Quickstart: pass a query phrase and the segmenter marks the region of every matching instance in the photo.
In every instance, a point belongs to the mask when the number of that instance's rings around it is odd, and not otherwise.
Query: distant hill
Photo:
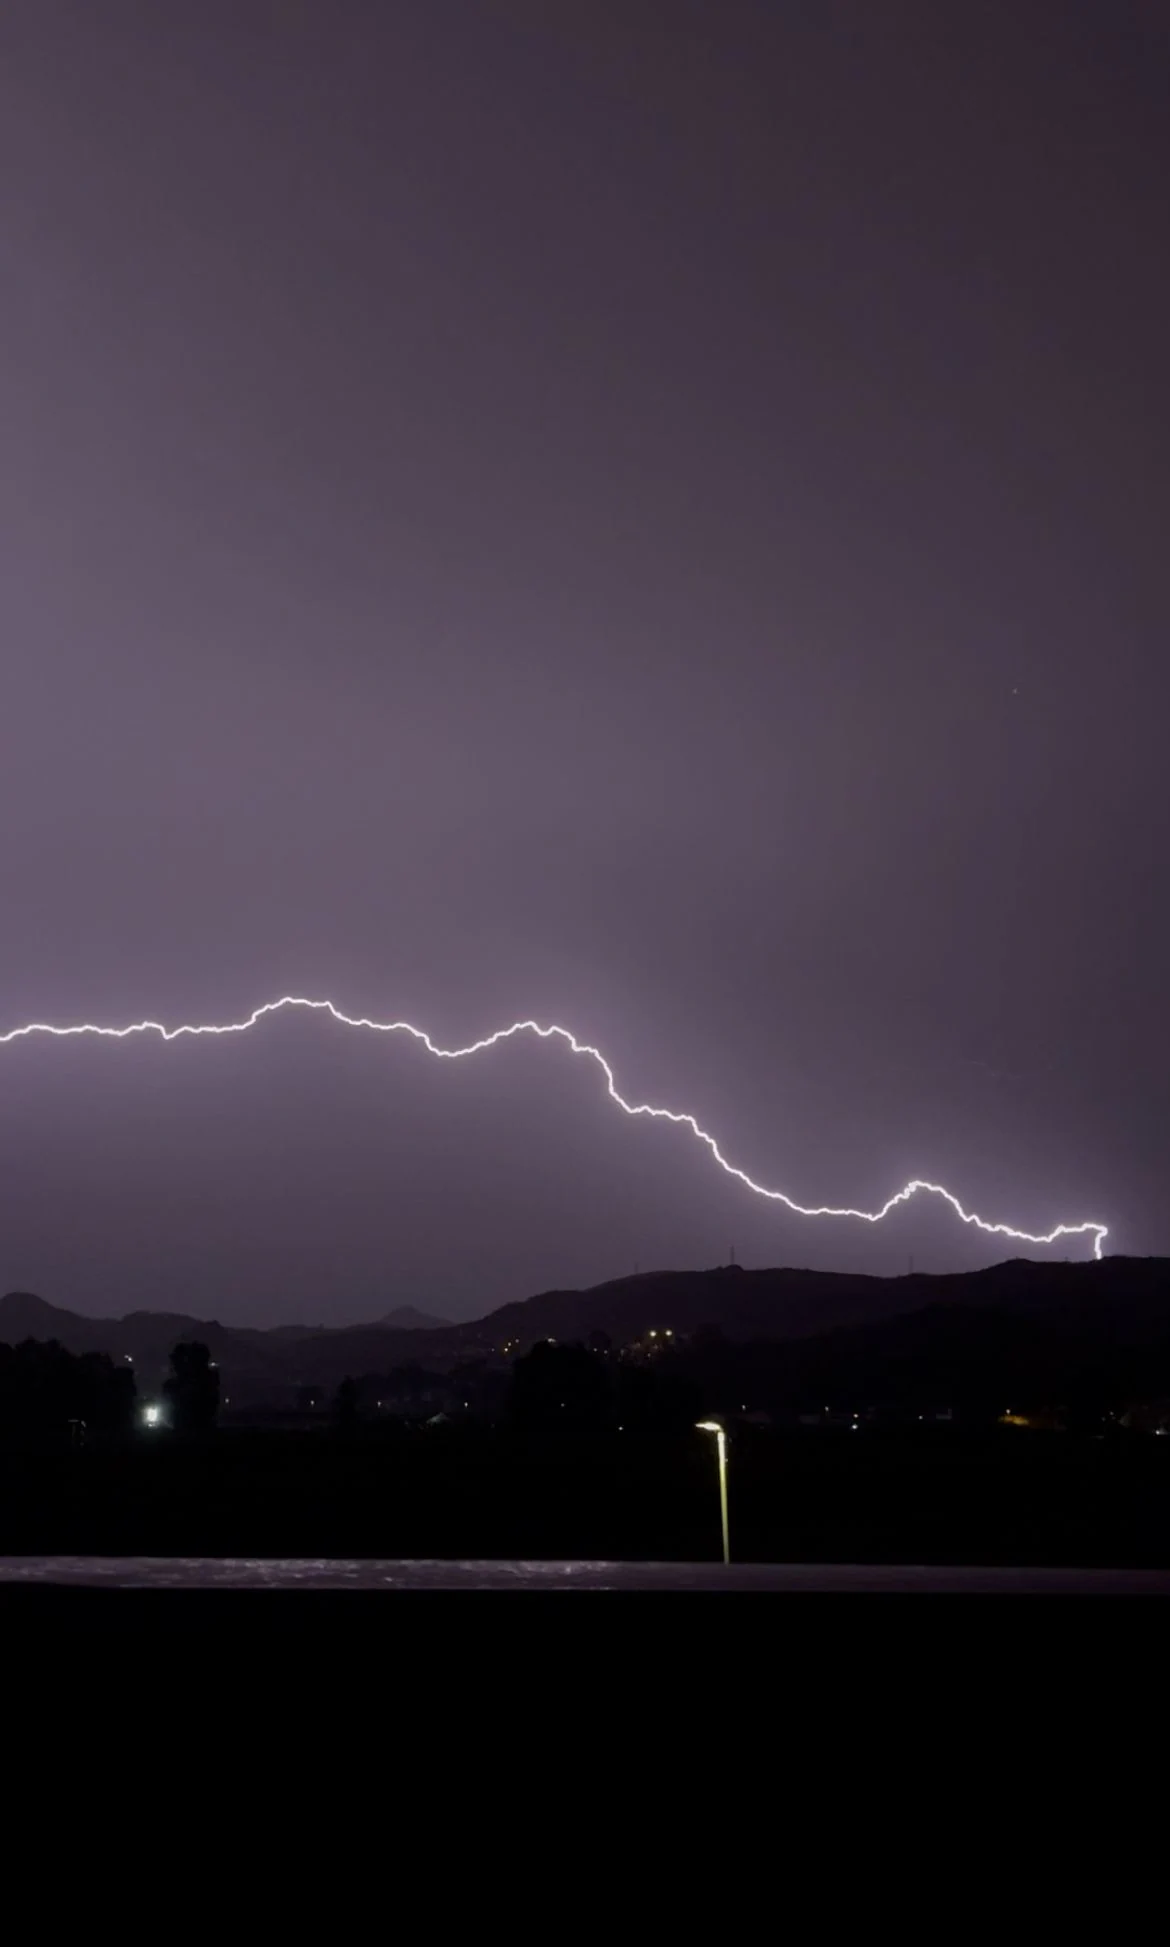
[[[657,1329],[685,1335],[714,1326],[731,1341],[820,1342],[855,1327],[859,1346],[886,1321],[929,1314],[933,1322],[921,1329],[959,1341],[966,1326],[939,1324],[948,1311],[993,1312],[1005,1318],[1058,1321],[1060,1334],[1094,1344],[1152,1344],[1170,1321],[1170,1260],[1109,1258],[1072,1264],[1015,1259],[973,1273],[888,1279],[805,1270],[722,1267],[705,1271],[648,1273],[581,1290],[550,1291],[503,1307],[470,1324],[445,1324],[407,1305],[370,1324],[342,1327],[242,1328],[180,1314],[141,1311],[109,1319],[86,1318],[19,1291],[0,1298],[0,1342],[55,1338],[72,1351],[98,1350],[133,1360],[142,1391],[161,1384],[171,1347],[180,1339],[200,1338],[221,1367],[224,1396],[237,1401],[286,1398],[303,1384],[334,1386],[345,1376],[388,1371],[409,1362],[446,1370],[464,1359],[524,1351],[540,1338],[583,1339],[600,1329],[621,1345]],[[886,1357],[883,1340],[873,1357]],[[818,1355],[809,1350],[810,1373]]]
[[[224,1373],[225,1380],[245,1372],[260,1385],[282,1376],[283,1358],[276,1334],[270,1347],[267,1334],[223,1326],[217,1321],[164,1312],[135,1311],[116,1318],[89,1318],[52,1305],[30,1293],[10,1293],[0,1298],[0,1342],[15,1343],[28,1338],[55,1339],[72,1352],[101,1351],[116,1359],[129,1359],[135,1366],[142,1388],[159,1385],[166,1373],[170,1349],[181,1339],[197,1339],[207,1344]]]
[[[410,1304],[396,1308],[381,1317],[377,1322],[383,1329],[399,1331],[435,1331],[445,1329],[451,1322],[437,1316],[425,1313]]]
[[[886,1278],[786,1268],[751,1270],[733,1266],[695,1272],[657,1272],[626,1278],[581,1291],[551,1291],[499,1309],[472,1326],[451,1328],[471,1338],[532,1342],[541,1337],[578,1338],[600,1329],[622,1344],[655,1329],[689,1333],[704,1325],[716,1325],[727,1337],[792,1340],[852,1324],[868,1324],[935,1305],[997,1306],[1019,1311],[1083,1311],[1103,1304],[1124,1313],[1145,1307],[1159,1313],[1170,1305],[1170,1260],[1111,1258],[1072,1263],[1014,1259],[971,1273]]]
[[[1124,1300],[1111,1295],[1065,1305],[931,1304],[913,1312],[789,1341],[726,1342],[703,1352],[708,1374],[719,1372],[729,1400],[750,1393],[753,1406],[806,1408],[813,1402],[842,1406],[943,1408],[994,1416],[1041,1407],[1087,1408],[1093,1403],[1170,1400],[1170,1282],[1145,1294],[1135,1283]]]
[[[223,1394],[228,1401],[285,1400],[294,1388],[309,1383],[336,1385],[345,1375],[402,1363],[417,1356],[420,1329],[382,1326],[342,1328],[285,1327],[272,1330],[225,1326],[220,1321],[183,1314],[138,1311],[115,1318],[90,1318],[54,1306],[28,1293],[12,1293],[0,1298],[0,1343],[16,1343],[26,1338],[55,1339],[72,1352],[101,1351],[134,1364],[141,1392],[158,1389],[167,1373],[170,1350],[180,1339],[205,1342],[220,1368]]]
[[[32,1293],[12,1292],[0,1297],[0,1342],[13,1343],[30,1338],[43,1340],[61,1336],[59,1326],[67,1328],[71,1323],[84,1324],[75,1315],[55,1307]]]

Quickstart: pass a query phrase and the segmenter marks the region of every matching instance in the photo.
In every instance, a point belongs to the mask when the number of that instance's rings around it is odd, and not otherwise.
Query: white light
[[[1001,1222],[992,1222],[966,1210],[951,1190],[925,1179],[912,1179],[874,1212],[839,1206],[802,1206],[786,1193],[760,1185],[745,1171],[727,1161],[715,1140],[690,1113],[626,1101],[617,1089],[613,1070],[598,1048],[578,1040],[568,1029],[554,1024],[543,1026],[531,1019],[516,1022],[461,1048],[444,1048],[434,1043],[426,1032],[405,1021],[378,1022],[365,1017],[350,1017],[330,1001],[287,995],[258,1007],[244,1020],[215,1024],[184,1024],[170,1030],[158,1021],[144,1020],[119,1028],[92,1023],[58,1026],[42,1022],[27,1023],[0,1034],[0,1046],[35,1035],[65,1038],[87,1035],[120,1040],[139,1034],[153,1034],[168,1042],[182,1037],[222,1036],[247,1032],[269,1015],[290,1007],[328,1014],[341,1025],[384,1034],[405,1033],[438,1059],[456,1059],[480,1052],[524,1033],[563,1042],[573,1054],[589,1059],[601,1070],[609,1097],[628,1115],[666,1121],[687,1128],[710,1152],[721,1168],[758,1196],[779,1203],[797,1215],[848,1218],[875,1224],[921,1192],[946,1201],[962,1222],[987,1233],[1041,1245],[1051,1245],[1063,1236],[1091,1236],[1093,1255],[1100,1260],[1108,1226],[1087,1220],[1072,1224],[1056,1224],[1048,1233],[1028,1233]]]
[[[159,1424],[161,1416],[161,1409],[156,1405],[147,1405],[144,1411],[144,1420],[146,1425],[152,1427]]]

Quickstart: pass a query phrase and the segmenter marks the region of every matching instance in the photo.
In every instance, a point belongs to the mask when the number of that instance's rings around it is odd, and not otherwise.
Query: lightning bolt
[[[946,1201],[961,1222],[984,1233],[1044,1247],[1066,1237],[1091,1236],[1094,1256],[1101,1259],[1108,1226],[1093,1221],[1056,1225],[1046,1233],[1031,1233],[968,1211],[947,1187],[922,1179],[912,1179],[873,1212],[847,1207],[802,1205],[785,1192],[762,1185],[724,1156],[717,1142],[691,1114],[645,1103],[631,1103],[619,1092],[611,1065],[597,1047],[581,1041],[565,1027],[521,1020],[460,1048],[441,1048],[424,1031],[406,1021],[383,1022],[347,1015],[331,1001],[286,996],[259,1006],[244,1020],[215,1024],[186,1024],[171,1028],[149,1019],[118,1028],[90,1023],[59,1026],[35,1021],[0,1034],[0,1046],[37,1035],[65,1038],[87,1036],[119,1040],[154,1034],[167,1043],[184,1037],[223,1036],[248,1032],[266,1017],[291,1008],[326,1014],[342,1026],[382,1034],[404,1034],[423,1046],[430,1055],[442,1060],[455,1060],[480,1053],[524,1034],[562,1043],[575,1055],[596,1064],[604,1078],[609,1098],[626,1114],[685,1127],[711,1154],[721,1169],[756,1195],[801,1216],[850,1219],[872,1224],[881,1223],[892,1211],[921,1193]]]

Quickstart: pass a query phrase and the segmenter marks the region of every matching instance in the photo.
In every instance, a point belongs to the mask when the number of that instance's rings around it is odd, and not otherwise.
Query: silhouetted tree
[[[480,1358],[458,1362],[451,1370],[448,1382],[448,1396],[451,1410],[457,1413],[476,1406],[480,1396],[487,1367],[486,1360]]]
[[[352,1377],[346,1376],[338,1386],[333,1403],[333,1423],[339,1431],[350,1431],[356,1426],[358,1419],[358,1386]]]
[[[0,1344],[0,1432],[9,1437],[46,1434],[70,1437],[70,1424],[83,1425],[90,1436],[128,1430],[133,1420],[135,1386],[133,1370],[101,1353],[71,1354],[56,1341],[28,1340],[15,1347]]]
[[[213,1429],[218,1412],[220,1387],[218,1367],[211,1361],[209,1348],[201,1342],[179,1342],[170,1353],[171,1375],[165,1382],[164,1391],[169,1401],[171,1423],[178,1432],[203,1433]]]
[[[416,1363],[408,1363],[391,1370],[384,1382],[384,1395],[392,1405],[412,1407],[421,1399],[425,1398],[436,1382],[432,1376]]]
[[[581,1345],[541,1343],[514,1362],[508,1397],[508,1415],[516,1425],[529,1429],[596,1429],[605,1426],[611,1418],[609,1376],[603,1361]]]
[[[651,1365],[622,1363],[616,1373],[616,1405],[619,1425],[642,1431],[674,1431],[691,1427],[700,1415],[703,1396],[699,1386],[689,1374],[678,1369],[678,1362],[668,1357]]]

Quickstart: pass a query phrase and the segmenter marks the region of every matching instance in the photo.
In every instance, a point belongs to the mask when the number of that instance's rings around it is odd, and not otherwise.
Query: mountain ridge
[[[281,1397],[300,1384],[335,1385],[344,1376],[388,1370],[410,1362],[446,1369],[466,1358],[513,1356],[543,1338],[582,1339],[599,1330],[621,1345],[660,1329],[684,1336],[707,1326],[734,1340],[798,1341],[841,1328],[868,1325],[933,1306],[1007,1309],[1021,1315],[1059,1312],[1065,1319],[1115,1317],[1119,1330],[1125,1320],[1170,1318],[1170,1259],[1110,1258],[1072,1263],[1014,1258],[975,1272],[909,1275],[895,1278],[784,1267],[755,1269],[727,1265],[706,1270],[645,1272],[582,1289],[554,1289],[508,1303],[467,1324],[438,1322],[411,1306],[400,1307],[372,1323],[313,1327],[246,1327],[181,1313],[137,1311],[115,1318],[88,1318],[24,1291],[0,1296],[0,1342],[55,1337],[72,1352],[101,1351],[133,1362],[143,1385],[160,1383],[172,1345],[183,1337],[206,1342],[222,1370],[226,1396]]]

